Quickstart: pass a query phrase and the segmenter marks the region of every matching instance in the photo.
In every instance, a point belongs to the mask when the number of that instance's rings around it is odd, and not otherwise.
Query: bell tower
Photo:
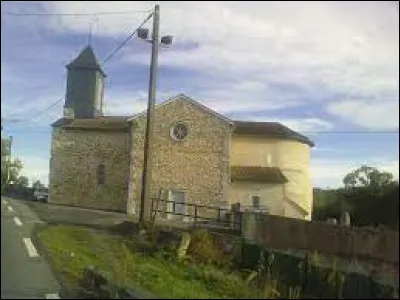
[[[65,97],[64,114],[64,118],[72,118],[83,119],[94,118],[102,116],[103,99],[104,89],[104,79],[106,75],[99,64],[91,46],[86,46],[81,52],[73,61],[66,66],[68,71],[67,78],[67,88]]]

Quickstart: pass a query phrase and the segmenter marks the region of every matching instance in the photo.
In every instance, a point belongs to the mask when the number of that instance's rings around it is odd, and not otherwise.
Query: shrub
[[[228,274],[211,266],[202,268],[204,269],[201,272],[201,280],[207,284],[211,289],[218,291],[219,294],[226,296],[230,298],[245,298],[254,296],[254,292],[251,292],[251,290],[240,277],[238,274],[234,273]]]
[[[208,231],[203,229],[202,229],[192,231],[192,236],[190,244],[187,252],[190,256],[192,261],[199,264],[219,264],[222,259],[222,252],[214,243]]]

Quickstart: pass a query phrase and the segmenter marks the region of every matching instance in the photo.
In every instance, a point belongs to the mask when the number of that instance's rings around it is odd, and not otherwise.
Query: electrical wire
[[[344,133],[351,134],[367,134],[371,133],[378,134],[399,134],[399,131],[348,131]],[[307,133],[325,133],[329,134],[334,133],[342,133],[344,132],[338,131],[328,131],[322,132],[314,131],[310,131]],[[200,131],[196,131],[197,134],[202,133],[209,134],[207,133],[214,132],[220,132],[217,130],[202,130]],[[35,130],[31,130],[23,129],[24,132],[31,132]],[[7,119],[2,119],[3,121],[7,121]],[[126,116],[125,117],[129,118],[132,116]]]
[[[103,61],[103,65],[104,64],[110,60],[128,41],[133,37],[142,26],[146,24],[153,15],[153,13],[152,13],[148,15],[148,16],[132,33],[125,39],[111,52],[106,57]]]
[[[62,98],[53,103],[49,106],[43,110],[39,111],[35,116],[29,119],[17,118],[2,118],[2,121],[9,123],[26,123],[33,122],[41,115],[49,111],[58,104],[59,104],[65,99],[63,98]]]
[[[305,133],[317,133],[342,134],[354,134],[352,133],[359,134],[366,134],[370,133],[381,134],[396,134],[400,133],[400,131],[377,131],[369,130],[371,131],[366,130],[360,131],[361,130],[355,131],[303,131],[299,130],[296,132]]]
[[[91,16],[118,15],[122,15],[138,13],[148,13],[152,11],[152,9],[148,9],[150,10],[134,10],[115,12],[107,12],[87,13],[20,13],[8,12],[2,13],[11,16],[21,17],[34,16]]]
[[[108,55],[106,57],[103,62],[103,64],[111,60],[112,57],[131,39],[142,26],[146,24],[153,15],[153,13],[152,13],[147,16],[133,32],[125,39]],[[30,120],[31,121],[35,120],[39,116],[46,112],[55,106],[60,103],[68,96],[69,96],[69,91],[66,96],[61,98],[50,105],[50,106],[43,110],[38,113],[35,117]],[[5,121],[9,122],[18,123],[25,122],[29,122],[29,120],[21,119],[11,119],[13,118],[7,119],[6,117]]]
[[[114,50],[109,53],[103,61],[103,65],[104,64],[111,60],[125,45],[137,32],[142,26],[146,24],[153,15],[153,10],[130,10],[132,11],[112,12],[83,13],[19,13],[7,12],[4,14],[15,16],[92,16],[90,17],[105,15],[117,15],[148,12],[151,12],[134,31],[117,46]],[[298,132],[311,134],[315,133],[332,134],[396,134],[400,133],[397,129],[397,131],[303,131],[299,130]],[[62,97],[43,110],[39,111],[31,120],[21,119],[5,118],[1,120],[14,123],[30,122],[36,119],[41,115],[50,110],[65,99],[65,97]]]
[[[33,117],[29,119],[17,118],[14,119],[14,118],[7,117],[1,120],[8,122],[9,123],[27,123],[35,121],[38,117],[42,115],[46,112],[52,109],[57,106],[57,105],[62,103],[63,100],[67,97],[71,95],[74,90],[75,89],[72,89],[65,94],[67,95],[62,97],[56,101],[52,103],[44,109],[37,112],[36,113]]]

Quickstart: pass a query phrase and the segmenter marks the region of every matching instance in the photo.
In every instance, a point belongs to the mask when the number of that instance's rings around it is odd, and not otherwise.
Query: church
[[[228,207],[235,203],[241,203],[241,208],[287,217],[310,220],[312,209],[312,187],[310,177],[310,151],[314,144],[310,139],[277,122],[249,122],[232,120],[184,94],[179,94],[155,106],[155,113],[151,174],[149,198],[161,197],[172,202],[162,206],[164,212],[161,217],[174,218],[173,213],[188,213],[188,206],[173,203],[195,203],[219,207]],[[52,124],[49,188],[49,203],[104,210],[118,211],[138,215],[140,202],[146,120],[146,111],[130,117],[118,116],[107,116],[103,114],[105,72],[97,60],[92,48],[88,45],[67,67],[67,84],[63,117]]]

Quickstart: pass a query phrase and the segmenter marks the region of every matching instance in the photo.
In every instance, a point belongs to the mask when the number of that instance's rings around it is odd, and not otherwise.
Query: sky
[[[398,179],[399,170],[399,3],[394,1],[341,2],[189,2],[164,1],[160,3],[160,35],[173,35],[173,45],[160,49],[157,95],[157,103],[179,93],[183,93],[234,120],[267,121],[278,121],[310,137],[316,144],[311,153],[311,174],[314,187],[332,188],[341,186],[343,177],[349,172],[365,164],[393,173]],[[20,158],[24,164],[23,174],[34,180],[48,181],[51,129],[50,124],[62,116],[66,83],[66,64],[75,58],[82,49],[90,43],[101,63],[144,19],[157,2],[149,1],[103,1],[99,2],[77,1],[1,1],[1,107],[4,133],[13,136],[13,156]],[[105,113],[111,115],[132,115],[145,109],[149,78],[150,44],[134,37],[103,66],[107,76],[105,87]],[[100,14],[96,16],[59,14],[92,14],[106,12],[125,12],[121,14]],[[33,13],[48,14],[44,16],[18,16]],[[151,21],[144,26],[151,28]]]

